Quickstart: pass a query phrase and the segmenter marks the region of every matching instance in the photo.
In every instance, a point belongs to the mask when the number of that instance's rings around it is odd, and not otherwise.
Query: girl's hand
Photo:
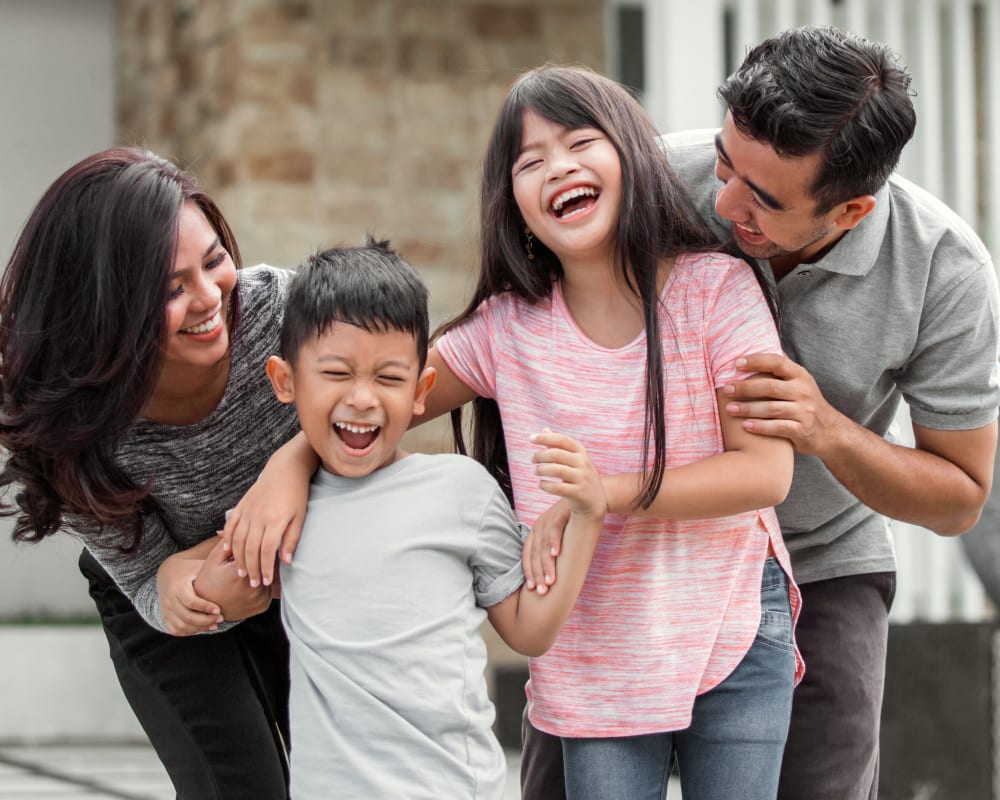
[[[249,578],[250,587],[269,586],[274,581],[278,551],[283,563],[290,563],[300,535],[308,500],[309,482],[318,465],[318,459],[303,435],[299,434],[273,454],[259,477],[228,516],[222,533],[224,550],[232,554],[238,575]]]
[[[193,585],[204,562],[204,543],[195,548],[172,555],[162,562],[157,573],[157,586],[161,614],[167,631],[173,636],[184,636],[217,630],[219,622],[223,621],[221,609],[216,603],[199,596]]]
[[[609,508],[600,475],[583,446],[572,437],[547,431],[531,436],[532,441],[543,448],[533,455],[540,488],[563,499],[537,518],[522,553],[526,585],[544,595],[556,579],[556,559],[559,554],[565,528],[572,515],[583,515],[603,518]]]
[[[239,575],[234,560],[224,549],[220,540],[206,558],[192,586],[199,596],[213,602],[220,608],[222,617],[230,621],[238,621],[263,612],[268,608],[272,599],[271,586],[250,587],[244,577]]]

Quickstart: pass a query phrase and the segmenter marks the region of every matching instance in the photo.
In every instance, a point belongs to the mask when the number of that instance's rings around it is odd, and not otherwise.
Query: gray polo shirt
[[[901,398],[908,404],[913,423],[935,430],[969,430],[994,421],[1000,399],[997,380],[998,301],[996,276],[988,252],[971,228],[943,203],[910,182],[895,175],[876,195],[876,208],[819,260],[796,268],[778,283],[781,344],[788,356],[809,370],[826,399],[839,411],[880,436],[886,436]],[[794,478],[789,496],[777,510],[799,583],[896,569],[888,522],[849,493],[816,457],[796,454]],[[731,225],[715,215],[714,199],[720,183],[715,176],[714,130],[675,133],[664,138],[671,161],[702,215],[725,241],[732,242]],[[760,262],[771,281],[770,264]]]

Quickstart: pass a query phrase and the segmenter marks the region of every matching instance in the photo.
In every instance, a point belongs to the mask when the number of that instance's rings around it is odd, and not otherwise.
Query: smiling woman
[[[0,511],[16,518],[14,539],[35,542],[62,530],[86,545],[79,562],[101,617],[121,686],[181,797],[286,797],[287,645],[269,587],[251,588],[214,544],[228,510],[239,502],[274,450],[298,432],[293,412],[273,399],[263,367],[267,355],[276,350],[288,275],[265,266],[240,271],[237,244],[218,206],[177,166],[143,149],[115,148],[84,159],[54,181],[27,220],[0,286],[2,385],[0,443],[11,455],[0,477],[0,488],[17,493]]]

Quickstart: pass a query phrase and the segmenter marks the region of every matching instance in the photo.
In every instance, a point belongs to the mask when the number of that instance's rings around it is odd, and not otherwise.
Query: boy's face
[[[419,369],[415,340],[411,334],[394,330],[382,334],[337,321],[326,333],[307,342],[300,350],[294,366],[276,356],[268,360],[267,370],[277,397],[283,402],[294,402],[302,429],[327,471],[347,477],[362,477],[400,458],[398,446],[414,414],[424,413],[424,400],[435,382],[434,368]]]

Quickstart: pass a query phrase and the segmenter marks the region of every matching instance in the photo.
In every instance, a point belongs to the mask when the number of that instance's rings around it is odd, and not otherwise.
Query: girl
[[[15,247],[0,288],[2,396],[0,442],[9,453],[0,486],[18,493],[3,513],[17,516],[14,539],[34,542],[62,530],[77,536],[86,546],[79,561],[103,623],[122,688],[169,773],[179,798],[286,797],[287,644],[269,588],[249,588],[215,546],[225,511],[237,503],[274,449],[298,432],[294,410],[276,401],[262,366],[276,349],[287,274],[264,266],[240,272],[239,253],[230,228],[214,202],[174,165],[142,149],[116,148],[86,158],[56,180],[32,212]]]
[[[474,401],[473,450],[511,494],[520,520],[536,527],[525,549],[525,577],[539,575],[538,532],[565,523],[565,504],[550,508],[541,485],[560,476],[551,452],[535,453],[529,435],[547,427],[582,441],[602,474],[610,510],[583,591],[550,652],[531,661],[521,796],[530,800],[552,800],[563,795],[561,759],[565,757],[566,792],[571,799],[661,800],[676,757],[686,800],[774,800],[794,684],[803,672],[791,634],[799,600],[773,508],[790,488],[793,450],[786,440],[753,436],[722,410],[724,384],[739,376],[739,359],[749,353],[780,350],[773,319],[755,274],[745,262],[713,251],[719,245],[698,222],[659,146],[656,133],[642,109],[622,87],[586,69],[547,67],[524,74],[512,87],[499,113],[485,158],[481,200],[481,267],[477,290],[465,311],[444,327],[427,361],[439,374],[422,420]],[[257,562],[268,564],[277,544],[249,525],[234,534],[235,559],[257,575]],[[305,483],[315,458],[294,471]],[[295,543],[286,538],[280,545],[286,561]],[[556,578],[551,570],[537,586],[541,592]]]
[[[610,511],[584,590],[551,651],[531,661],[527,718],[537,730],[560,738],[569,798],[662,799],[673,760],[678,759],[685,800],[774,799],[794,684],[800,673],[791,627],[799,603],[772,505],[782,501],[791,481],[792,453],[789,443],[746,433],[739,421],[723,413],[723,384],[736,376],[741,355],[780,350],[772,315],[749,265],[718,252],[680,191],[645,113],[622,87],[588,70],[547,67],[524,74],[510,89],[492,133],[483,170],[481,271],[470,306],[444,328],[430,359],[439,377],[426,417],[475,399],[474,452],[510,488],[520,520],[531,524],[549,508],[538,481],[559,477],[546,452],[533,456],[529,433],[546,426],[578,438],[589,449],[604,479]],[[552,782],[539,786],[530,773],[545,758],[528,735],[524,797],[556,797]],[[541,562],[528,543],[525,571],[533,575]]]

